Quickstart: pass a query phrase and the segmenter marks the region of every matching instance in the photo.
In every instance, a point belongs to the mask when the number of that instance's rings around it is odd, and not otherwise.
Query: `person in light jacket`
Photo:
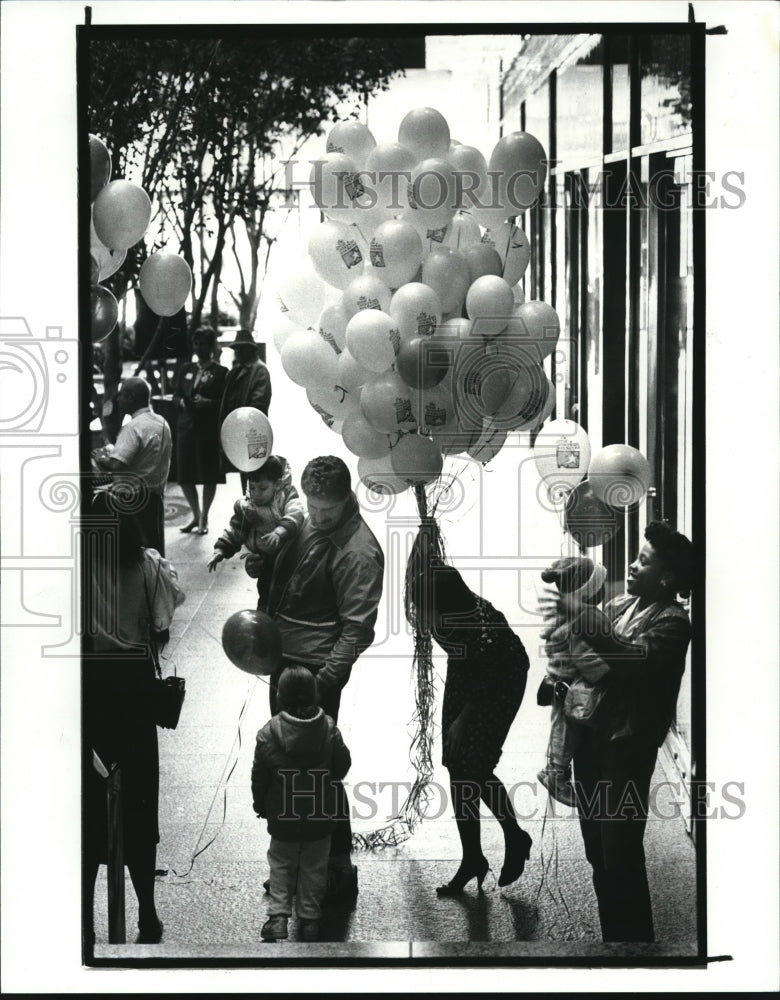
[[[318,704],[337,722],[342,691],[349,680],[354,662],[372,643],[383,585],[384,557],[379,543],[361,516],[357,500],[352,490],[349,469],[339,457],[327,456],[312,459],[304,469],[301,482],[309,513],[299,534],[278,552],[270,585],[268,612],[280,628],[285,662],[306,665],[316,677]],[[329,898],[348,898],[357,895],[357,868],[351,864],[351,828],[346,794],[341,786],[341,818],[333,834],[331,848]],[[270,677],[270,713],[276,714],[279,671]],[[245,565],[250,577],[258,574],[259,556],[248,556]]]

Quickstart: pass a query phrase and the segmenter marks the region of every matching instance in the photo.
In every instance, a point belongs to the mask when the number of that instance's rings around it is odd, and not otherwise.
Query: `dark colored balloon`
[[[232,663],[244,672],[255,675],[269,675],[281,666],[282,652],[281,636],[277,624],[266,614],[257,610],[242,610],[232,615],[225,623],[222,633],[222,643],[224,651]]]
[[[432,388],[443,380],[449,369],[447,348],[428,337],[414,337],[407,341],[402,341],[395,363],[398,374],[409,387],[417,389],[427,389]]]
[[[581,546],[587,547],[601,545],[613,537],[621,529],[623,516],[594,496],[590,483],[586,480],[577,485],[568,496],[565,508],[565,525],[567,530]]]
[[[116,325],[118,318],[118,305],[116,299],[110,290],[100,285],[93,285],[91,287],[91,338],[93,343],[99,343],[108,337]]]

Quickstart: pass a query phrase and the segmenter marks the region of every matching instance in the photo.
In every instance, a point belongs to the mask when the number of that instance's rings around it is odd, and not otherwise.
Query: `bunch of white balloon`
[[[465,453],[485,463],[499,451],[511,430],[538,428],[554,408],[554,389],[541,364],[556,346],[561,326],[555,310],[542,301],[526,301],[520,283],[532,253],[525,232],[511,220],[534,205],[544,185],[547,167],[545,152],[535,136],[519,131],[500,138],[487,161],[475,147],[451,141],[448,123],[435,108],[411,110],[401,121],[397,141],[379,145],[367,127],[355,121],[338,122],[327,137],[327,153],[313,164],[310,181],[313,197],[326,218],[310,235],[307,259],[276,282],[280,308],[291,322],[274,337],[286,375],[306,389],[309,402],[359,459],[358,473],[368,487],[383,492],[396,492],[433,481],[442,470],[443,455]]]

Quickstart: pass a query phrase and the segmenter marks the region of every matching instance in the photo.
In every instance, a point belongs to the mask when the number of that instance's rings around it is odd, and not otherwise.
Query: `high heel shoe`
[[[456,873],[449,883],[436,888],[436,892],[439,897],[452,897],[461,895],[466,884],[473,878],[477,879],[478,890],[481,891],[483,883],[490,866],[488,861],[483,855],[478,861],[470,862],[462,861]]]
[[[186,525],[178,529],[182,533],[190,533],[194,530],[199,527],[199,520],[195,519]]]
[[[498,886],[503,887],[515,882],[522,874],[531,851],[532,839],[527,832],[518,827],[518,831],[512,843],[507,845],[504,863],[498,879]]]

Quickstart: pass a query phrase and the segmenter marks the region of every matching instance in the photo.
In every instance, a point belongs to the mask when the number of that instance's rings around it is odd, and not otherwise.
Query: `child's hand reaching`
[[[262,536],[260,540],[263,549],[274,554],[281,544],[284,538],[283,529],[276,528],[272,531]]]
[[[208,571],[211,572],[215,570],[218,563],[224,560],[224,555],[221,550],[215,550],[212,556],[207,565],[208,567]]]

